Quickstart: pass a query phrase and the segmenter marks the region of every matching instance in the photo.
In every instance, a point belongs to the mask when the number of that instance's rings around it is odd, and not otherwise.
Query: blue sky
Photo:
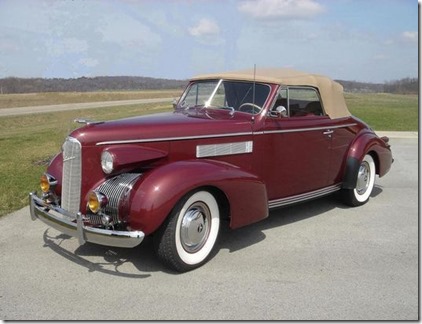
[[[0,78],[11,76],[23,77],[68,78],[125,75],[157,77],[173,79],[186,79],[195,74],[247,68],[252,68],[254,64],[263,67],[288,67],[315,73],[324,74],[336,79],[370,82],[381,82],[418,76],[418,0],[160,0],[0,0]]]

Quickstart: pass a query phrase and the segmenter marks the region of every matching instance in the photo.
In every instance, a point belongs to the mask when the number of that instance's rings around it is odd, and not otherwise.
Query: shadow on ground
[[[53,236],[49,234],[49,228],[43,234],[45,246],[72,262],[86,268],[90,272],[96,271],[115,276],[138,279],[150,277],[152,272],[165,272],[171,274],[178,274],[169,270],[159,262],[154,253],[152,237],[146,237],[139,246],[131,249],[109,247],[88,243],[78,247],[74,250],[67,247],[66,241],[76,239],[64,234]],[[268,218],[257,223],[235,230],[230,230],[228,224],[224,224],[221,229],[219,241],[214,256],[222,249],[227,249],[232,253],[263,241],[266,237],[264,233],[267,230],[301,221],[311,217],[319,217],[323,214],[336,208],[343,209],[351,208],[340,203],[334,194],[323,198],[271,211]],[[382,192],[382,187],[376,185],[370,197],[374,198]],[[122,269],[126,263],[132,264],[137,271],[126,272]],[[99,262],[92,260],[98,258],[103,259]]]

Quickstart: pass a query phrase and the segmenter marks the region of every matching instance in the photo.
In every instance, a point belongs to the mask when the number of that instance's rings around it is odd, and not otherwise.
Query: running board
[[[310,192],[293,196],[288,197],[274,200],[268,202],[268,205],[269,209],[280,207],[292,204],[297,203],[316,198],[330,194],[335,192],[341,189],[342,186],[340,182],[340,184],[338,184],[327,187]]]

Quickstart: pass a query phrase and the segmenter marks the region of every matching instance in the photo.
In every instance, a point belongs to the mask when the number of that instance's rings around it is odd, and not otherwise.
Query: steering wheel
[[[246,102],[239,106],[239,111],[241,111],[256,114],[260,112],[261,111],[261,107],[253,103],[250,103]],[[245,109],[244,106],[248,106],[250,107],[249,109]]]

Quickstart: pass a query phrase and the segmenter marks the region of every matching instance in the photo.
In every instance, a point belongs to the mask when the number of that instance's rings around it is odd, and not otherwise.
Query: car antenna
[[[256,77],[256,64],[254,64],[254,68],[253,85],[253,95],[252,102],[255,107],[255,93]],[[254,122],[254,117],[256,116],[252,116],[252,122]]]
[[[255,106],[255,92],[256,76],[256,64],[254,64],[254,69],[253,84],[253,95],[252,102]]]

